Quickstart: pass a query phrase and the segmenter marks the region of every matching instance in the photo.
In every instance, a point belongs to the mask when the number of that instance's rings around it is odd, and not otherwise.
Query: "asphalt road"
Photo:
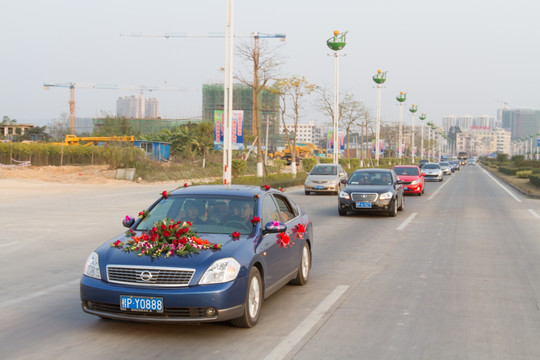
[[[378,215],[338,217],[336,196],[330,195],[303,195],[303,189],[287,191],[312,216],[316,236],[313,252],[313,267],[309,283],[303,287],[287,286],[265,301],[259,323],[254,329],[236,329],[226,324],[180,325],[143,324],[102,320],[82,312],[79,301],[78,283],[86,257],[99,244],[125,229],[119,224],[126,214],[135,215],[168,188],[163,185],[78,185],[25,183],[7,186],[0,180],[0,207],[2,222],[0,237],[0,359],[7,359],[326,359],[540,359],[540,201],[525,198],[494,179],[479,167],[468,166],[440,183],[427,183],[425,196],[406,196],[405,210],[394,218]]]

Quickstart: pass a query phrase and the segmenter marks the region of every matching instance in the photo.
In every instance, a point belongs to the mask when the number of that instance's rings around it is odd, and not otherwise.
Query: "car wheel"
[[[391,217],[395,217],[397,214],[397,199],[394,199],[392,202],[388,211],[388,216]]]
[[[311,254],[309,245],[306,241],[302,251],[302,255],[298,269],[297,277],[291,281],[291,284],[296,285],[304,285],[308,282],[310,272],[311,264]]]
[[[424,187],[422,187],[422,190],[420,195],[424,194]]]
[[[241,317],[231,320],[232,325],[236,327],[246,328],[250,328],[256,325],[258,321],[263,301],[263,285],[261,276],[259,271],[256,267],[252,267],[250,272],[246,297],[244,305],[244,313]]]
[[[442,176],[439,180],[439,182],[442,182],[443,180]]]
[[[338,208],[338,212],[340,216],[345,216],[347,215],[347,211],[345,210],[341,210],[343,209]]]
[[[309,191],[305,191],[305,195],[310,195],[311,192]]]
[[[405,207],[404,200],[404,196],[401,197],[402,201],[401,199],[401,204],[399,208],[398,209],[399,211],[403,211]]]

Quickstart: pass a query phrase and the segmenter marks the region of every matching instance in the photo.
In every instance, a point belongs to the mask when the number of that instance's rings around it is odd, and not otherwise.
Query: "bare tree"
[[[289,116],[293,121],[294,126],[293,133],[293,144],[288,147],[291,149],[291,171],[293,175],[296,175],[296,140],[299,120],[303,104],[302,99],[306,96],[312,93],[316,89],[316,85],[309,83],[304,76],[293,76],[289,78],[277,79],[272,87],[278,90],[281,98],[290,104],[291,110]],[[288,135],[288,130],[286,130],[286,134]],[[281,115],[285,115],[284,111]]]
[[[261,91],[266,88],[269,81],[275,78],[281,64],[277,54],[277,47],[271,47],[263,40],[255,39],[255,43],[251,44],[244,42],[237,47],[237,54],[245,61],[253,64],[252,76],[248,78],[240,72],[235,75],[234,78],[253,89],[253,120],[252,134],[256,135],[257,157],[257,177],[263,177],[263,165],[260,116],[259,96]]]
[[[47,132],[50,136],[51,139],[58,141],[63,141],[65,136],[70,133],[69,130],[69,118],[68,113],[62,112],[58,119],[53,119],[53,122],[46,126]]]
[[[362,120],[366,117],[367,110],[364,104],[360,101],[355,100],[354,95],[346,93],[340,105],[341,128],[345,130],[346,136],[346,151],[347,155],[349,154],[350,144],[349,138],[351,130],[354,126],[359,125]]]

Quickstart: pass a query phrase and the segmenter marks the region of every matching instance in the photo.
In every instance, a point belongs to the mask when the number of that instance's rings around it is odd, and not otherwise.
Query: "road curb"
[[[533,199],[540,199],[540,195],[532,194],[520,188],[499,175],[498,173],[482,165],[480,165],[482,169],[486,170],[487,171],[498,179],[504,182],[508,185],[510,186],[523,195]]]

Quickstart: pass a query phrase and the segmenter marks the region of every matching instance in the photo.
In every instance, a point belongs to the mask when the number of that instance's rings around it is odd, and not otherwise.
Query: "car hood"
[[[420,178],[418,175],[411,176],[409,175],[398,175],[398,178],[403,181],[406,182],[411,182]]]
[[[443,169],[423,169],[423,172],[426,173],[437,173],[441,171]]]
[[[384,193],[389,191],[393,191],[393,186],[389,185],[349,185],[349,184],[342,190],[350,193],[351,192],[357,192],[378,193]]]
[[[308,175],[307,180],[312,181],[337,181],[338,179],[339,178],[335,175]]]
[[[100,265],[103,267],[110,264],[120,265],[151,266],[182,267],[199,269],[203,268],[205,269],[215,261],[221,258],[228,257],[233,257],[237,258],[238,252],[242,252],[242,248],[249,249],[245,243],[246,241],[253,244],[255,240],[255,235],[241,235],[238,240],[233,241],[231,237],[223,234],[199,234],[200,237],[207,240],[212,243],[222,243],[222,248],[218,250],[204,250],[184,256],[180,256],[174,255],[168,258],[162,257],[153,260],[148,256],[139,256],[133,252],[125,252],[121,249],[115,248],[110,245],[117,240],[124,242],[129,239],[124,233],[115,237],[100,246],[96,251],[99,256]],[[255,248],[251,245],[251,249]]]

